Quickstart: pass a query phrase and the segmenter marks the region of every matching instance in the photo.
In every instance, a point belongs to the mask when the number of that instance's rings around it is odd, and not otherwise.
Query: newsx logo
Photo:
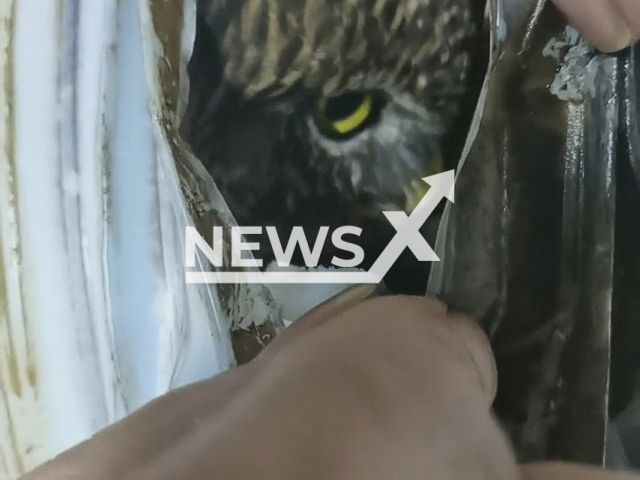
[[[243,253],[260,249],[259,243],[244,241],[243,235],[259,235],[266,231],[279,267],[289,267],[296,247],[300,248],[306,267],[311,268],[318,266],[321,253],[329,235],[329,227],[321,227],[312,248],[306,237],[302,227],[294,227],[285,247],[281,241],[274,227],[231,227],[231,267],[254,269],[241,271],[186,271],[186,282],[190,284],[213,283],[358,283],[379,283],[403,251],[408,247],[419,261],[440,261],[419,230],[444,197],[454,202],[455,171],[451,170],[422,179],[431,187],[410,215],[402,211],[382,212],[396,230],[396,234],[368,271],[275,271],[263,272],[257,269],[263,266],[262,259],[244,258]],[[213,227],[213,245],[208,244],[194,227],[186,227],[185,262],[187,269],[202,268],[202,255],[217,269],[223,268],[224,246],[224,227]],[[360,237],[362,230],[354,226],[342,226],[332,232],[331,241],[336,248],[351,255],[348,259],[333,257],[332,264],[341,269],[356,269],[365,258],[365,251],[358,245],[347,241],[344,237],[351,235]]]
[[[245,242],[244,237],[250,235],[262,235],[265,229],[271,244],[277,264],[282,267],[290,266],[296,247],[299,247],[306,267],[316,267],[330,231],[329,227],[321,227],[312,248],[309,243],[302,227],[294,227],[285,248],[282,244],[275,227],[245,227],[233,226],[231,230],[231,267],[256,268],[263,266],[263,260],[256,258],[243,258],[243,252],[260,250],[260,244],[253,242]],[[187,227],[187,263],[187,267],[195,268],[196,248],[201,251],[213,266],[219,268],[223,267],[224,227],[216,226],[213,230],[213,247],[210,246],[194,227]],[[347,235],[359,236],[363,232],[360,228],[352,226],[343,226],[334,230],[331,236],[331,242],[338,249],[351,254],[352,259],[344,259],[334,256],[331,262],[335,267],[344,268],[357,268],[365,258],[365,253],[361,246],[343,239]]]

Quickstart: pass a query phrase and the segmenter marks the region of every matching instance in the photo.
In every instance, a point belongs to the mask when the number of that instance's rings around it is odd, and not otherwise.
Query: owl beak
[[[412,182],[409,188],[404,191],[406,200],[405,207],[405,211],[408,215],[413,211],[421,200],[426,194],[430,190],[430,185],[420,180]]]
[[[444,165],[442,153],[438,142],[435,140],[429,152],[429,159],[424,168],[419,171],[412,170],[411,176],[407,186],[403,190],[405,201],[404,209],[407,214],[411,213],[430,189],[430,185],[422,180],[425,177],[441,173],[444,171]]]

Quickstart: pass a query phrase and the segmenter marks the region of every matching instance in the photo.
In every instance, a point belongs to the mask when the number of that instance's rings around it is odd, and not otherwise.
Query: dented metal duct
[[[196,0],[65,0],[44,3],[37,0],[11,0],[0,3],[0,297],[0,480],[15,478],[170,389],[216,374],[252,358],[289,323],[345,286],[268,288],[264,285],[185,285],[184,230],[193,225],[206,236],[213,226],[232,227],[236,222],[212,179],[178,133],[190,92],[187,71],[196,31]],[[427,293],[478,319],[492,338],[500,369],[500,389],[495,408],[523,460],[560,459],[618,466],[636,465],[640,411],[637,388],[640,359],[640,248],[640,126],[638,122],[640,63],[638,47],[615,56],[600,55],[583,42],[548,1],[488,1],[484,35],[490,45],[486,76],[477,91],[479,98],[457,169],[456,204],[446,208],[439,225],[435,249],[442,261],[431,268]]]
[[[638,134],[635,117],[637,89],[632,51],[615,56],[601,55],[583,42],[550,2],[539,1],[531,5],[527,20],[512,31],[488,78],[485,103],[476,135],[461,163],[458,173],[456,205],[445,214],[438,240],[438,252],[443,260],[432,271],[428,291],[453,307],[474,315],[491,335],[498,362],[501,383],[495,408],[511,435],[522,460],[559,459],[617,466],[633,459],[632,443],[613,446],[619,424],[608,421],[627,408],[627,431],[640,420],[629,405],[637,391],[638,354],[636,346],[640,324],[635,298],[638,290],[637,235],[638,183],[631,173],[637,161],[634,148]]]

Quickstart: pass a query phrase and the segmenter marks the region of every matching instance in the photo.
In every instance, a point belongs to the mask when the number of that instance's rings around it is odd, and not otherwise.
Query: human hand
[[[387,298],[364,302],[354,307],[316,309],[281,335],[253,362],[219,377],[167,395],[29,475],[24,480],[59,480],[90,478],[94,480],[247,478],[312,480],[348,478],[354,480],[369,480],[394,478],[423,479],[427,471],[433,478],[513,480],[517,474],[508,443],[489,412],[496,386],[492,354],[483,333],[469,320],[447,315],[443,305],[420,298]]]
[[[318,308],[278,337],[255,361],[218,377],[165,396],[27,476],[22,480],[64,480],[92,478],[96,480],[250,478],[290,480],[384,480],[391,478],[453,480],[521,480],[574,480],[633,480],[637,477],[582,470],[572,466],[541,465],[518,469],[507,441],[489,411],[496,389],[496,374],[492,353],[483,332],[471,321],[448,313],[442,305],[425,299],[396,297]]]
[[[640,1],[636,0],[554,0],[560,9],[564,11],[573,25],[582,32],[586,39],[599,49],[609,52],[616,51],[628,46],[640,38]]]

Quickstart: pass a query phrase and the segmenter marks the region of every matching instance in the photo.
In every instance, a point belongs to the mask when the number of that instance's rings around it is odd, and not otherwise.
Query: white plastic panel
[[[184,284],[183,233],[189,222],[168,143],[163,139],[143,55],[141,12],[145,12],[145,2],[101,0],[15,0],[0,2],[0,217],[0,480],[13,479],[168,390],[226,370],[233,362],[227,325],[209,289]]]

